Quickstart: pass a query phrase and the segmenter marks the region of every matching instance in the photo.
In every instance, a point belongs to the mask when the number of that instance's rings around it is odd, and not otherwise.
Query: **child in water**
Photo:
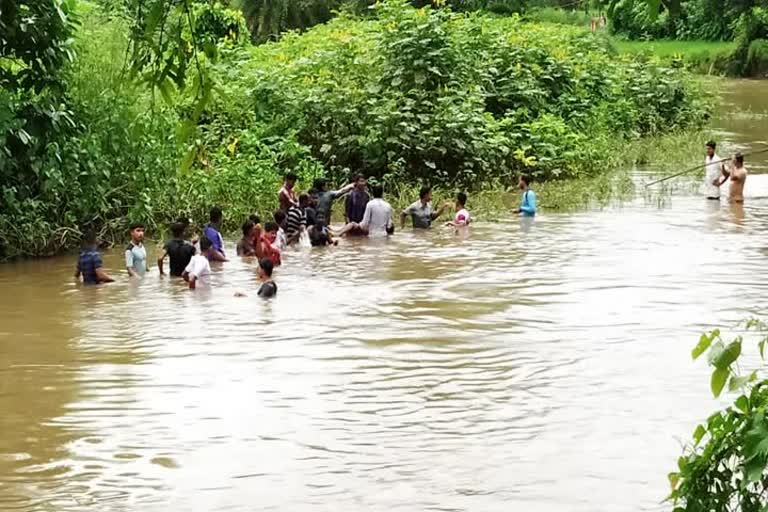
[[[273,298],[277,293],[277,285],[272,278],[274,266],[272,262],[269,258],[262,258],[259,262],[258,277],[262,284],[259,288],[257,295],[263,298]],[[248,296],[244,292],[238,291],[233,296],[242,298]]]
[[[456,213],[453,220],[446,223],[447,226],[457,227],[466,226],[470,223],[471,219],[469,212],[465,208],[467,197],[466,193],[462,192],[458,192],[455,206],[456,210]]]

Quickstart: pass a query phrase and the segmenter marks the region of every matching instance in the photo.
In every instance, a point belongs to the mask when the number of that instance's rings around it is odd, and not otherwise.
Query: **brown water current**
[[[708,202],[695,195],[675,195],[661,207],[640,198],[615,208],[564,214],[546,212],[529,222],[512,217],[501,225],[479,222],[464,234],[441,228],[419,233],[405,230],[388,241],[351,240],[336,248],[288,252],[276,276],[280,292],[272,302],[256,298],[255,262],[238,259],[214,268],[213,290],[189,292],[179,280],[158,277],[155,266],[143,281],[126,278],[119,250],[104,254],[105,266],[119,281],[107,286],[84,288],[73,281],[74,256],[0,265],[0,511],[365,511],[609,511],[666,510],[667,475],[696,424],[722,404],[710,398],[707,365],[690,360],[690,351],[700,331],[763,313],[768,303],[768,240],[768,157],[750,160],[744,208]],[[713,124],[729,149],[749,150],[768,137],[768,82],[728,82],[722,111],[749,108],[750,114],[721,115]],[[248,298],[234,298],[236,289],[249,292]]]

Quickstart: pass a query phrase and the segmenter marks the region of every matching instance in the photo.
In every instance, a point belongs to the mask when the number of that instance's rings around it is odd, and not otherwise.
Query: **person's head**
[[[176,223],[181,224],[182,224],[185,230],[191,225],[191,219],[185,216],[180,216],[176,221]]]
[[[209,215],[210,222],[217,225],[221,223],[223,216],[222,210],[219,206],[214,206],[210,211],[210,217]]]
[[[268,258],[263,258],[259,260],[259,267],[258,272],[259,278],[263,279],[267,279],[271,278],[273,271],[274,265],[272,261]]]
[[[202,236],[199,241],[199,242],[201,253],[205,254],[211,250],[213,245],[211,240],[205,236]]]
[[[264,229],[265,232],[270,241],[274,241],[276,237],[278,229],[277,223],[270,221],[265,224]]]
[[[430,202],[432,198],[432,194],[431,187],[427,186],[423,186],[420,190],[419,195],[420,201],[425,204]]]
[[[382,198],[383,196],[383,186],[379,184],[376,184],[371,187],[371,191],[374,198]]]
[[[463,192],[459,192],[457,195],[456,204],[457,211],[465,207],[467,199],[467,195]]]
[[[711,140],[706,143],[706,153],[709,158],[713,157],[715,153],[716,147],[716,143]]]
[[[130,236],[133,242],[142,242],[144,237],[144,225],[141,223],[132,223],[129,227]]]
[[[532,184],[533,180],[531,176],[527,175],[523,175],[519,178],[519,182],[518,185],[521,190],[525,190],[526,189]]]
[[[295,173],[291,172],[290,172],[285,175],[285,184],[286,188],[291,189],[293,188],[298,178],[298,177]]]
[[[273,215],[275,223],[280,227],[284,227],[286,222],[286,216],[285,212],[278,210]]]
[[[171,234],[174,239],[182,239],[186,230],[186,226],[180,222],[176,222],[170,225],[170,230]]]
[[[744,156],[740,153],[737,153],[734,157],[734,159],[736,166],[740,168],[743,167],[744,160]]]
[[[246,220],[242,226],[242,231],[244,240],[245,239],[251,239],[253,235],[253,232],[255,225],[251,220]]]
[[[261,220],[258,214],[253,214],[249,216],[249,221],[250,221],[255,225],[261,224]]]
[[[353,178],[353,182],[356,188],[360,190],[364,190],[367,184],[367,181],[364,175],[357,173]]]
[[[300,208],[306,208],[310,205],[311,201],[311,199],[308,193],[302,193],[299,197],[299,202]]]
[[[324,192],[326,188],[327,182],[328,181],[324,178],[316,178],[313,183],[313,188],[317,193]]]
[[[83,247],[90,248],[97,246],[97,238],[96,231],[92,228],[86,228],[83,233],[82,243]]]

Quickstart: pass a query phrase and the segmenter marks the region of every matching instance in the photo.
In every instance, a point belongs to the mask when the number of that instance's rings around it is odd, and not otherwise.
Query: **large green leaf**
[[[692,351],[692,358],[695,360],[709,348],[714,338],[714,335],[707,335],[706,333],[702,333],[699,341]]]
[[[741,339],[740,338],[727,345],[725,349],[716,355],[711,362],[717,369],[726,369],[740,356],[742,345]]]
[[[718,368],[712,373],[711,380],[711,389],[714,396],[717,397],[721,394],[723,388],[729,375],[729,371],[728,368]]]

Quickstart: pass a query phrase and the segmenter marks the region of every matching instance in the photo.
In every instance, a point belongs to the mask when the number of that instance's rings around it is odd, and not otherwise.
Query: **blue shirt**
[[[522,198],[522,203],[520,208],[520,212],[525,216],[534,216],[536,213],[536,197],[535,192],[529,189],[524,192]]]
[[[77,271],[82,275],[83,283],[86,284],[99,284],[99,279],[95,270],[103,266],[102,260],[98,252],[92,248],[81,250],[77,265]]]
[[[203,233],[205,237],[211,240],[213,249],[219,252],[224,256],[223,244],[223,240],[221,235],[219,231],[209,223],[205,228]]]

